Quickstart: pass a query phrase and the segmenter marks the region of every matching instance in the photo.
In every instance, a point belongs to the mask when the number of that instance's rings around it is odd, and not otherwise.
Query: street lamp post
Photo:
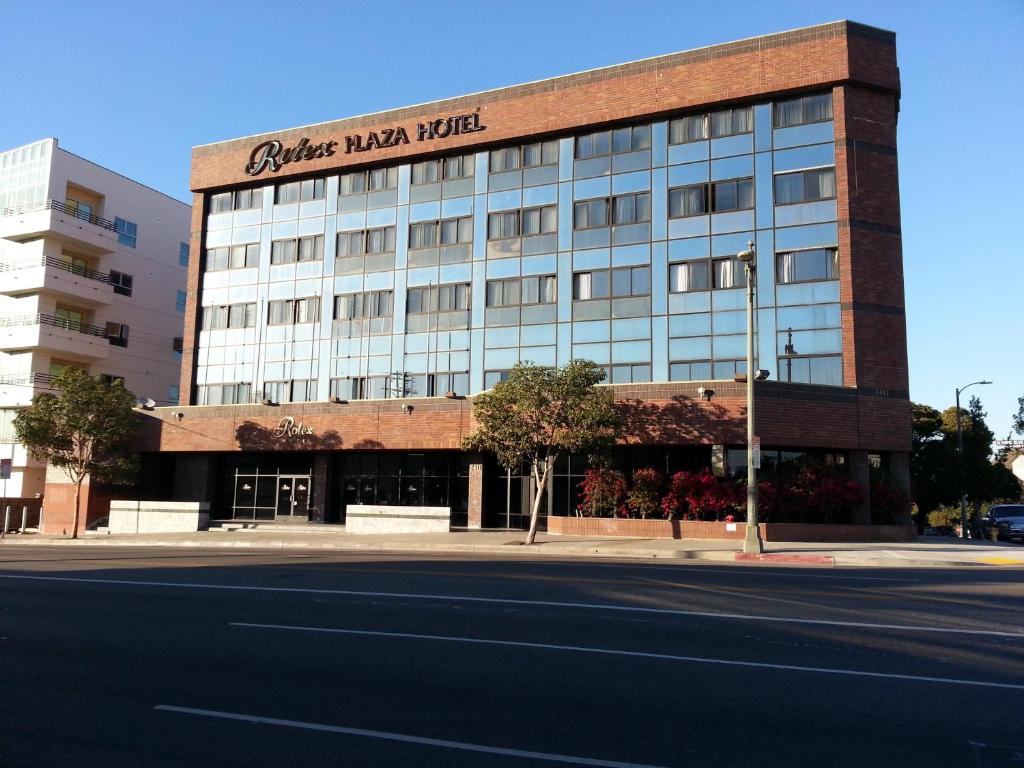
[[[974,382],[956,389],[956,417],[958,449],[959,488],[961,515],[961,538],[968,539],[968,523],[966,513],[966,498],[964,494],[963,436],[962,435],[960,401],[960,393],[972,386],[992,384],[991,381],[982,380]]]
[[[747,286],[747,360],[746,369],[747,421],[747,517],[743,553],[760,553],[764,552],[758,524],[758,498],[757,475],[754,458],[755,425],[754,410],[754,381],[756,377],[754,363],[754,308],[756,265],[756,246],[752,239],[747,245],[747,249],[737,254],[737,258],[744,264]]]

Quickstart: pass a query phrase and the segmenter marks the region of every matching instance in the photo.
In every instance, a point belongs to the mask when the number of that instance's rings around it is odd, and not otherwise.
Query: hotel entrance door
[[[276,517],[278,522],[307,522],[309,513],[310,481],[310,475],[280,475],[277,481],[277,504]]]

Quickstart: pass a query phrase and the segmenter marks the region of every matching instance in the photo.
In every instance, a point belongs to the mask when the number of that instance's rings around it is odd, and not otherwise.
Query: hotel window
[[[190,248],[188,243],[181,242],[179,249],[179,265],[183,267],[187,267],[189,262],[189,254]]]
[[[651,221],[651,204],[649,192],[621,195],[612,198],[612,223],[616,225],[625,225]]]
[[[711,139],[727,136],[749,133],[753,130],[752,107],[739,108],[722,110],[710,113],[709,118]]]
[[[300,182],[292,182],[288,183],[280,184],[275,187],[275,193],[274,204],[286,204],[299,202],[300,188]]]
[[[474,173],[475,155],[469,154],[420,162],[412,165],[411,174],[411,184],[416,185],[436,183],[442,180],[451,180],[469,177]]]
[[[669,189],[669,218],[676,218],[740,210],[748,210],[754,208],[754,186],[752,178],[743,178]]]
[[[119,218],[115,218],[115,229],[118,235],[118,242],[128,247],[135,248],[137,243],[137,225],[133,222]]]
[[[827,168],[775,175],[775,205],[783,205],[810,202],[835,198],[836,194],[835,185],[835,172],[833,168]]]
[[[398,178],[398,167],[389,167],[351,173],[341,175],[339,194],[344,195],[359,194],[397,188]]]
[[[713,276],[713,288],[720,289],[746,287],[746,275],[743,263],[733,256],[732,258],[716,259],[712,260]]]
[[[254,302],[241,304],[208,306],[202,308],[202,330],[216,330],[220,329],[254,327],[256,323],[256,305]]]
[[[484,376],[484,388],[489,389],[493,388],[498,383],[502,381],[506,381],[511,373],[510,369],[506,369],[502,370],[493,370],[485,371]]]
[[[492,213],[488,215],[488,239],[493,240],[504,239],[514,237],[554,233],[557,229],[557,206],[553,205],[534,208]]]
[[[710,266],[707,260],[669,264],[669,288],[671,293],[679,293],[695,291],[705,291],[710,289]]]
[[[251,267],[257,266],[259,259],[259,243],[251,243],[206,250],[206,271],[215,271]]]
[[[463,311],[470,309],[470,283],[459,283],[457,284],[446,284],[409,288],[407,300],[407,314],[415,314]]]
[[[513,147],[509,147],[490,151],[489,168],[490,173],[497,173],[544,165],[556,164],[558,160],[558,140],[552,140]]]
[[[780,284],[806,282],[837,279],[839,275],[838,264],[838,251],[833,248],[825,248],[780,253],[776,254],[776,281]]]
[[[411,184],[416,185],[435,183],[441,181],[441,162],[438,158],[413,164],[411,171]]]
[[[263,397],[274,403],[314,402],[317,398],[317,379],[296,379],[288,381],[282,381],[264,382],[263,389]]]
[[[316,179],[308,179],[301,182],[299,198],[301,202],[305,202],[322,199],[324,198],[325,194],[326,179],[320,178]]]
[[[356,400],[367,399],[386,399],[390,377],[380,376],[373,376],[369,377],[350,377],[330,379],[330,395],[344,399]]]
[[[670,122],[669,131],[669,144],[676,144],[704,140],[708,139],[707,124],[707,115],[702,114],[680,118]]]
[[[457,395],[467,395],[469,391],[469,372],[444,372],[442,373],[433,373],[426,376],[426,383],[424,395],[428,397],[441,397],[451,392]],[[423,380],[423,375],[413,375],[413,381],[418,383]]]
[[[391,317],[393,304],[393,293],[390,289],[383,291],[375,291],[353,294],[338,295],[334,297],[334,320],[349,320],[357,318],[368,318]]]
[[[609,198],[600,198],[592,200],[581,201],[574,203],[573,224],[575,230],[583,230],[609,226]]]
[[[651,381],[651,364],[632,364],[630,365],[615,365],[606,367],[606,382],[614,384],[639,383],[646,383]]]
[[[800,97],[777,102],[774,109],[774,127],[779,128],[824,121],[833,119],[832,95],[827,93]]]
[[[246,210],[262,207],[262,188],[254,188],[252,189],[237,190],[234,194],[234,210]]]
[[[430,248],[439,245],[449,245],[472,242],[473,232],[473,220],[471,216],[437,221],[410,224],[409,249]]]
[[[780,381],[837,386],[842,386],[842,356],[779,356],[779,377]]]
[[[712,366],[711,361],[692,361],[690,362],[674,362],[670,364],[669,371],[669,377],[671,381],[693,381],[710,380],[712,373]]]
[[[175,307],[177,312],[184,312],[186,307],[187,293],[181,289],[176,292],[176,303]]]
[[[251,383],[232,383],[228,384],[208,385],[198,387],[197,404],[204,405],[243,404],[251,402]]]
[[[576,159],[585,159],[612,154],[616,154],[648,149],[651,147],[651,127],[647,125],[616,129],[611,131],[601,131],[577,137],[576,142]]]
[[[215,194],[210,197],[210,213],[215,214],[225,212],[229,212],[233,209],[231,192]]]
[[[287,240],[272,241],[271,258],[271,264],[275,265],[299,262],[321,261],[323,259],[324,239],[323,235],[316,235]]]
[[[133,286],[133,277],[128,274],[113,270],[110,271],[111,284],[115,293],[126,296],[132,296]]]
[[[338,233],[337,256],[339,258],[369,254],[393,252],[395,250],[396,230],[394,226],[375,229]]]
[[[650,266],[639,267],[629,267],[574,273],[573,278],[573,299],[579,301],[602,298],[647,295],[651,293]]]
[[[268,307],[268,325],[279,325],[298,324],[316,322],[319,318],[319,297],[314,296],[290,300],[270,301]]]

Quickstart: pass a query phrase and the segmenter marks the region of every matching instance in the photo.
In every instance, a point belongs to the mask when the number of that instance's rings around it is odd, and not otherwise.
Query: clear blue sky
[[[96,2],[0,0],[2,99],[0,106],[0,150],[54,135],[69,150],[186,201],[191,146],[463,94],[708,45],[846,18],[896,31],[902,81],[899,145],[912,399],[941,408],[952,406],[955,387],[984,378],[996,384],[969,390],[981,396],[997,437],[1005,437],[1019,396],[1024,395],[1024,201],[1020,191],[1024,168],[1024,55],[1024,1],[928,2],[742,2],[723,0],[706,5],[684,2],[556,2],[552,0],[391,2]]]

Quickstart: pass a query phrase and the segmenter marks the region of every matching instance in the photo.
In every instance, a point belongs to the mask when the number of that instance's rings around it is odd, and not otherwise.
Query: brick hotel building
[[[518,360],[553,366],[583,357],[605,366],[629,425],[619,456],[626,468],[652,466],[666,472],[710,466],[723,475],[745,469],[745,342],[745,274],[735,255],[753,239],[758,256],[756,363],[772,375],[755,385],[765,466],[802,457],[844,467],[864,484],[874,463],[907,487],[910,425],[896,145],[899,85],[894,33],[844,21],[659,57],[467,96],[196,147],[193,152],[191,244],[180,405],[143,412],[144,489],[153,498],[210,501],[214,518],[343,523],[348,504],[449,506],[453,525],[517,528],[530,500],[529,480],[505,473],[491,458],[462,454],[459,443],[471,428],[472,395],[493,386]],[[568,514],[583,467],[572,459],[558,466],[548,515]],[[857,521],[871,521],[866,504]]]

